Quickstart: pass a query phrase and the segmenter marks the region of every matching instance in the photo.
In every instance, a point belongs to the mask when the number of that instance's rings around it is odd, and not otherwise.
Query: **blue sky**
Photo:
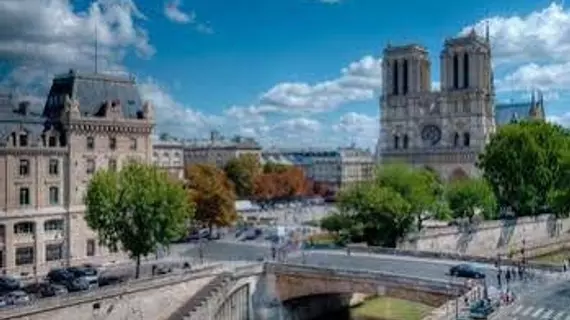
[[[0,30],[8,30],[0,33],[0,85],[9,86],[40,105],[51,77],[72,67],[88,72],[94,69],[94,31],[96,26],[99,36],[98,61],[102,71],[136,74],[143,96],[155,103],[159,131],[186,138],[205,137],[212,128],[228,136],[239,134],[256,137],[267,146],[339,146],[354,143],[366,147],[374,146],[378,131],[378,93],[381,88],[381,54],[388,41],[395,45],[413,42],[425,45],[431,53],[433,82],[437,82],[439,75],[439,52],[445,38],[454,36],[473,28],[482,33],[485,18],[490,20],[498,96],[501,101],[526,99],[532,86],[545,91],[549,118],[564,124],[570,123],[570,115],[565,108],[570,97],[570,10],[558,2],[513,0],[465,2],[445,1],[313,0],[190,0],[172,1],[150,0],[3,0],[0,4]]]

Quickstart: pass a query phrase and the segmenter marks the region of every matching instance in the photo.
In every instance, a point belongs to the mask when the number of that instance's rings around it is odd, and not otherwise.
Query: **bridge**
[[[206,270],[190,272],[135,281],[119,286],[57,298],[46,298],[26,306],[0,311],[0,320],[15,319],[37,320],[50,319],[74,319],[81,320],[104,319],[108,320],[131,319],[151,319],[234,320],[267,319],[278,313],[287,316],[284,318],[309,319],[333,308],[343,308],[349,305],[355,293],[370,295],[383,295],[417,301],[436,307],[442,305],[452,297],[464,294],[468,291],[463,282],[435,280],[386,272],[340,269],[294,264],[280,264],[265,262],[229,268],[222,265],[213,266]],[[306,308],[293,308],[301,303]]]

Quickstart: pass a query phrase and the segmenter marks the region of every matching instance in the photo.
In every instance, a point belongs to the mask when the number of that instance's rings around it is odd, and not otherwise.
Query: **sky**
[[[156,132],[184,138],[207,138],[210,130],[217,130],[227,137],[238,135],[257,138],[265,147],[336,147],[354,144],[372,149],[378,136],[379,96],[382,85],[381,51],[388,44],[422,43],[430,52],[434,87],[439,82],[439,55],[445,38],[458,36],[474,29],[482,35],[487,20],[490,27],[498,101],[527,101],[533,88],[542,90],[545,95],[547,115],[551,121],[570,126],[570,8],[563,3],[538,0],[465,1],[439,0],[425,1],[335,0],[36,0],[0,0],[0,86],[15,91],[41,108],[54,75],[73,68],[83,72],[94,72],[96,59],[99,72],[132,74],[136,77],[142,97],[154,103],[157,120]]]

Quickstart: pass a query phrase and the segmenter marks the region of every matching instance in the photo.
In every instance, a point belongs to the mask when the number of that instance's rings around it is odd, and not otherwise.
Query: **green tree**
[[[566,150],[563,155],[562,160],[560,172],[561,175],[556,188],[549,193],[548,198],[548,203],[550,208],[554,214],[558,217],[567,217],[570,212],[570,150]]]
[[[440,216],[443,214],[438,210],[442,210],[446,207],[442,205],[444,189],[435,172],[424,168],[417,168],[403,164],[391,164],[377,168],[376,177],[375,181],[379,185],[393,190],[411,205],[410,213],[414,215],[418,230],[422,230],[422,222],[426,219],[432,216]]]
[[[113,250],[124,249],[136,263],[136,279],[140,274],[140,262],[142,257],[156,251],[159,246],[167,246],[186,232],[187,223],[192,216],[193,209],[186,192],[181,184],[168,178],[166,174],[154,167],[136,163],[130,163],[119,171],[105,170],[99,170],[90,181],[85,198],[85,203],[87,208],[85,218],[87,225],[98,233],[99,241]]]
[[[479,214],[486,219],[493,219],[497,217],[497,202],[492,190],[488,183],[483,179],[467,179],[455,181],[449,184],[446,193],[446,198],[454,218],[468,218],[470,221],[477,214]]]
[[[228,161],[224,169],[226,175],[233,183],[237,197],[240,198],[251,198],[253,195],[255,178],[260,174],[262,169],[258,157],[253,154],[246,154]]]
[[[560,180],[563,176],[561,171],[564,153],[570,145],[567,131],[557,125],[542,121],[533,121],[515,122],[501,127],[488,144],[479,159],[479,166],[482,170],[484,178],[489,182],[500,206],[510,207],[517,216],[524,216],[537,214],[556,198],[561,184]]]

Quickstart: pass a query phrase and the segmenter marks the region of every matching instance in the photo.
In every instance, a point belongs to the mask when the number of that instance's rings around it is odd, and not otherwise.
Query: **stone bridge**
[[[370,295],[384,295],[416,301],[435,306],[441,305],[452,296],[463,294],[466,290],[462,283],[403,276],[398,274],[360,270],[344,270],[314,266],[268,263],[256,263],[230,269],[219,267],[210,270],[137,281],[118,287],[102,288],[96,291],[49,299],[43,299],[28,306],[0,311],[0,320],[11,319],[41,320],[45,319],[106,320],[122,320],[127,319],[148,320],[244,320],[273,318],[276,312],[285,318],[310,319],[334,308],[343,308],[348,306],[354,293]]]

